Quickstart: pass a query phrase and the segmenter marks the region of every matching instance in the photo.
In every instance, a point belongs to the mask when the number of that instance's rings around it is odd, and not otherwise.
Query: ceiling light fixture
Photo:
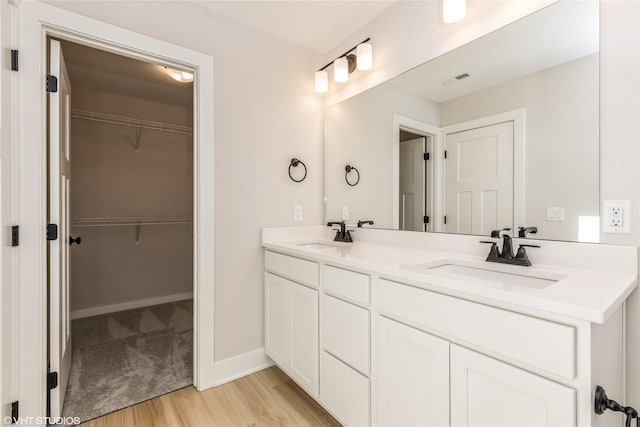
[[[461,21],[466,15],[466,0],[443,0],[443,22],[450,24],[455,23]]]
[[[165,72],[175,80],[179,82],[186,83],[193,82],[194,77],[192,73],[175,69],[168,67],[163,67]]]
[[[369,42],[371,38],[368,38],[338,57],[333,61],[316,71],[315,76],[315,90],[319,93],[324,93],[328,91],[328,74],[325,70],[333,64],[334,81],[340,83],[348,81],[348,77],[350,73],[354,72],[356,68],[363,71],[371,69],[373,63],[372,54],[372,46]]]

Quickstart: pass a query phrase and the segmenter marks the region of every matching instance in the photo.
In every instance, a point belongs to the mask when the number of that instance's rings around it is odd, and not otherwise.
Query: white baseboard
[[[264,348],[260,348],[252,351],[219,361],[214,363],[214,386],[218,386],[272,366],[275,363],[264,353]]]
[[[94,307],[72,311],[70,314],[72,320],[82,318],[126,310],[161,304],[184,300],[193,298],[193,292],[186,292],[184,293],[176,294],[126,302],[117,304]]]

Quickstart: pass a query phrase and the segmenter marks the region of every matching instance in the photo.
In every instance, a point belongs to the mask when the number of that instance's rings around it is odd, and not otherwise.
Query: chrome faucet
[[[343,242],[353,242],[350,231],[346,229],[346,225],[344,220],[342,221],[327,222],[327,226],[339,225],[340,227],[335,236],[334,241]]]
[[[539,248],[539,245],[520,244],[515,257],[513,254],[513,242],[510,228],[504,228],[506,229],[492,231],[490,237],[495,238],[502,238],[503,240],[502,250],[499,250],[498,245],[498,241],[480,241],[480,243],[492,244],[489,254],[485,260],[489,262],[494,262],[524,266],[531,266],[532,264],[526,251],[526,247]]]

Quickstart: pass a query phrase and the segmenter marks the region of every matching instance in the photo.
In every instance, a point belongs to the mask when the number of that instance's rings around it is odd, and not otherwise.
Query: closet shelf
[[[190,127],[165,123],[132,118],[95,112],[77,109],[73,109],[71,113],[71,118],[86,120],[100,123],[130,127],[138,129],[147,129],[162,132],[174,133],[188,135],[192,135],[193,129]]]
[[[112,226],[134,226],[152,224],[191,224],[194,219],[190,216],[172,216],[152,217],[147,216],[143,217],[122,217],[84,218],[73,218],[70,225],[77,227],[89,227]]]

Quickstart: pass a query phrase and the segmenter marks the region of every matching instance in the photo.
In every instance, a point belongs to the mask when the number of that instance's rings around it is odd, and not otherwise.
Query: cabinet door
[[[318,323],[318,291],[291,282],[291,306],[290,327],[291,331],[290,374],[295,381],[314,397],[318,397],[318,360],[319,356]]]
[[[567,427],[576,425],[576,403],[575,390],[480,354],[451,344],[451,426],[462,426],[511,427],[516,425],[520,427],[529,427],[558,426]]]
[[[290,350],[289,344],[290,328],[290,282],[272,274],[266,273],[265,276],[265,353],[274,360],[275,363],[285,370],[288,364],[289,359],[288,355]]]
[[[369,379],[330,354],[322,351],[322,367],[320,387],[321,401],[325,408],[345,426],[350,427],[368,427],[370,423],[370,386]]]
[[[413,328],[383,317],[377,317],[377,387],[376,410],[377,426],[449,426],[449,342]]]

